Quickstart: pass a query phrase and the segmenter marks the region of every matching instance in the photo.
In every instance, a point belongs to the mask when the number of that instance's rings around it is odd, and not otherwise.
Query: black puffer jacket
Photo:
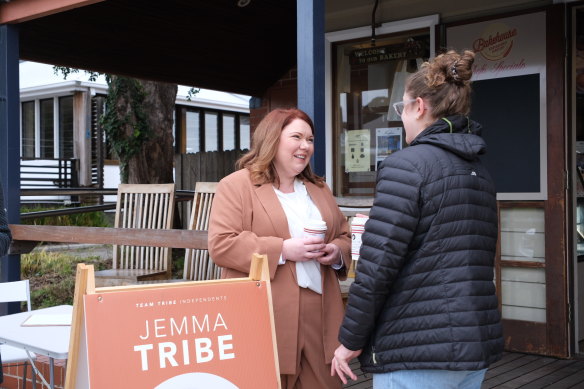
[[[493,279],[493,269],[497,237],[497,215],[495,191],[490,176],[477,157],[485,151],[485,143],[477,134],[479,125],[460,115],[439,120],[419,134],[409,147],[390,156],[383,161],[378,172],[377,193],[365,228],[356,279],[351,288],[345,317],[339,335],[340,342],[350,350],[364,349],[360,359],[363,371],[377,373],[408,369],[479,370],[500,359],[503,349],[502,329]]]

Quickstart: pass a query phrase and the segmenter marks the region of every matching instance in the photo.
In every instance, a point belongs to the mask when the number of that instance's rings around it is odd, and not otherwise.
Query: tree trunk
[[[139,153],[128,161],[128,183],[147,183],[152,184],[173,182],[173,165],[174,161],[173,138],[173,115],[177,91],[177,85],[150,81],[141,81],[145,91],[144,110],[147,116],[151,134]]]
[[[120,172],[122,183],[146,184],[169,183],[173,182],[173,115],[178,85],[151,81],[134,79],[117,76],[112,76],[109,84],[110,106],[115,108],[111,113],[111,117],[107,119],[106,130],[111,139],[120,160]]]

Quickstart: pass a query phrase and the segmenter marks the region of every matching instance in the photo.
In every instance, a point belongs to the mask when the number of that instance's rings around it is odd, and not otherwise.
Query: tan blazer
[[[252,253],[268,254],[273,300],[278,353],[281,374],[295,374],[297,353],[299,302],[299,288],[296,281],[295,262],[289,261],[282,265],[278,265],[284,240],[290,238],[287,217],[271,184],[253,185],[248,169],[242,169],[222,179],[217,189],[211,212],[208,244],[210,255],[218,265],[224,267],[222,278],[244,277],[249,274]],[[350,250],[351,243],[346,219],[340,211],[327,185],[321,187],[305,181],[307,191],[327,224],[328,229],[324,241],[336,244],[341,250],[346,265],[337,273],[329,266],[321,265],[323,310],[320,314],[324,317],[323,340],[326,363],[331,363],[334,351],[338,345],[338,332],[344,313],[338,280],[346,278],[346,271],[351,261]]]

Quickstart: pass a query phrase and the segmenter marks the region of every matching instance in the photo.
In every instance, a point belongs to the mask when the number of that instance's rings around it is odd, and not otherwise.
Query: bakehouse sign
[[[538,73],[545,74],[546,54],[546,34],[545,13],[541,12],[451,27],[447,28],[447,46],[459,50],[472,49],[476,54],[473,66],[473,81],[495,78],[510,77]]]

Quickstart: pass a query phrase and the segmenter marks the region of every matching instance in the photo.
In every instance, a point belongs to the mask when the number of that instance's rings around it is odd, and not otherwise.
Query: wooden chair
[[[167,229],[172,229],[175,199],[175,184],[120,184],[118,188],[117,202],[114,226],[118,228]],[[113,245],[113,269],[95,272],[96,286],[109,286],[135,284],[139,281],[169,279],[171,275],[171,249],[167,247],[142,247]]]
[[[188,229],[193,230],[207,230],[209,225],[210,211],[218,183],[216,182],[196,182],[195,191],[191,212]],[[190,249],[186,249],[184,267],[183,278],[189,280],[207,280],[220,278],[221,272],[221,268],[212,261],[207,250]]]

